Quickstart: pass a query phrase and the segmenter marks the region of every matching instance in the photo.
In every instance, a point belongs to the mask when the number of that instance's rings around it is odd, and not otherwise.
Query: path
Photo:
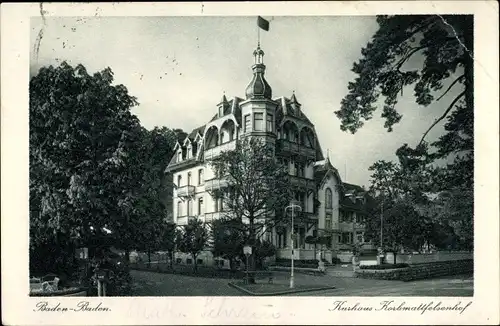
[[[375,280],[326,276],[316,276],[300,274],[295,274],[295,284],[308,284],[312,286],[333,285],[337,289],[318,292],[301,293],[292,295],[303,296],[473,296],[473,280],[469,277],[464,278],[459,276],[409,282]],[[221,279],[196,277],[140,271],[130,271],[134,280],[133,296],[243,296],[241,292],[226,285],[231,280]],[[277,273],[275,282],[287,284],[288,280],[288,273]]]

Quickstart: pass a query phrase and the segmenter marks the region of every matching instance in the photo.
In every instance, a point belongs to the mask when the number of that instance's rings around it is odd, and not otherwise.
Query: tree
[[[161,233],[161,225],[166,217],[165,193],[169,186],[164,180],[163,173],[180,131],[173,131],[166,128],[154,128],[151,132],[141,127],[138,119],[130,111],[132,107],[138,104],[123,85],[113,85],[113,73],[109,68],[89,76],[83,65],[73,68],[65,62],[58,67],[44,67],[30,81],[30,240],[31,246],[43,246],[54,241],[71,249],[77,246],[88,246],[91,255],[96,246],[108,246],[112,244],[126,250],[127,256],[130,249],[140,247],[155,248]],[[112,231],[103,233],[103,228]]]
[[[113,72],[108,68],[90,76],[82,65],[72,67],[65,62],[58,67],[43,67],[30,81],[30,120],[30,243],[32,247],[41,246],[54,240],[62,246],[71,244],[86,245],[92,242],[94,235],[92,229],[100,230],[104,227],[114,227],[113,222],[118,214],[116,196],[127,191],[122,187],[114,188],[115,184],[108,181],[118,178],[124,173],[123,160],[128,154],[121,145],[125,138],[139,128],[139,121],[129,110],[138,103],[129,93],[124,85],[113,85]]]
[[[390,131],[402,119],[402,113],[396,109],[396,105],[406,86],[413,85],[416,103],[425,106],[450,98],[445,95],[452,95],[437,119],[431,123],[414,149],[405,144],[396,152],[402,165],[420,163],[432,171],[434,191],[457,189],[471,189],[473,184],[473,21],[472,15],[399,15],[395,16],[377,16],[379,29],[365,48],[361,50],[362,58],[354,64],[352,71],[357,75],[356,79],[348,85],[348,93],[341,102],[341,108],[335,113],[341,121],[341,129],[353,133],[363,126],[363,120],[370,120],[376,108],[379,97],[385,98],[381,117],[385,118],[385,127]],[[429,131],[445,118],[447,121],[444,126],[445,133],[436,141],[429,144],[426,140]],[[445,159],[452,162],[443,167],[431,167],[425,166],[439,159]],[[446,86],[446,91],[438,94]]]
[[[394,252],[394,258],[401,249],[414,251],[416,250],[420,251],[424,244],[431,239],[429,226],[434,226],[427,218],[416,211],[413,205],[404,200],[393,200],[389,198],[378,198],[377,213],[370,214],[371,218],[366,221],[365,237],[371,240],[377,246],[381,247],[380,238],[381,217],[383,219],[382,228],[383,241],[382,248],[386,251]]]
[[[240,221],[236,220],[227,220],[223,218],[215,220],[211,223],[213,238],[213,248],[212,252],[215,257],[220,257],[229,260],[231,270],[234,270],[234,264],[237,259],[243,256],[243,247],[245,243],[245,238],[244,227]]]
[[[197,220],[190,220],[188,224],[182,227],[180,236],[177,238],[178,244],[177,242],[178,249],[182,252],[191,254],[194,262],[194,271],[198,270],[197,269],[197,257],[201,251],[205,249],[208,243],[209,239],[209,233],[206,226],[201,221]]]
[[[425,203],[425,193],[439,194],[444,191],[471,194],[474,179],[473,130],[474,121],[473,106],[473,15],[420,15],[404,16],[377,16],[379,28],[369,43],[361,50],[362,58],[354,63],[352,71],[358,76],[348,86],[348,93],[341,102],[341,108],[335,113],[341,121],[341,130],[354,133],[363,126],[363,121],[371,120],[380,97],[385,98],[381,115],[385,120],[385,127],[390,132],[402,118],[402,113],[396,107],[399,98],[403,96],[405,88],[413,85],[416,104],[428,106],[434,103],[447,101],[437,119],[431,122],[414,148],[404,143],[396,152],[400,164],[383,161],[376,162],[371,168],[375,173],[373,188],[386,191],[392,200],[405,200],[408,206]],[[473,215],[470,208],[473,204],[473,195],[468,195],[464,200],[469,208],[461,207],[465,210],[459,214],[464,231],[473,226]],[[444,134],[434,141],[427,141],[428,133],[445,119]],[[445,228],[442,221],[434,221],[428,223],[439,223],[427,228]],[[473,241],[469,230],[467,241]]]
[[[279,223],[288,221],[284,214],[284,209],[291,199],[290,183],[287,168],[275,158],[273,148],[257,138],[248,137],[237,140],[235,150],[225,151],[211,161],[211,165],[219,178],[226,178],[231,185],[219,194],[223,199],[224,206],[228,209],[225,218],[240,221],[246,236],[246,243],[252,247],[252,254],[249,258],[249,271],[255,271],[255,262],[256,242],[266,230],[270,230]]]
[[[161,224],[159,242],[158,249],[166,251],[168,254],[170,266],[171,269],[173,263],[175,250],[177,234],[177,226],[172,223],[165,222]]]
[[[260,268],[264,268],[264,262],[265,258],[274,256],[276,253],[276,248],[270,241],[257,239],[255,248],[256,252],[255,251],[256,263],[256,267]]]

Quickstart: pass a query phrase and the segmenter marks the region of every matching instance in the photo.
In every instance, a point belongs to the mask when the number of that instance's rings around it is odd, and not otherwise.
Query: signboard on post
[[[244,246],[243,249],[244,254],[247,256],[251,255],[252,253],[252,247],[250,246]]]

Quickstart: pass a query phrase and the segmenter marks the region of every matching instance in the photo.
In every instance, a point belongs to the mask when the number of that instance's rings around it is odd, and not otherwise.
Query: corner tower
[[[272,90],[265,78],[265,66],[263,60],[264,52],[259,45],[253,53],[254,59],[254,64],[252,65],[253,77],[251,81],[245,90],[246,100],[240,103],[240,107],[242,116],[242,135],[251,136],[255,136],[263,138],[268,143],[275,144],[276,136],[276,110],[278,106],[278,102],[272,100]]]

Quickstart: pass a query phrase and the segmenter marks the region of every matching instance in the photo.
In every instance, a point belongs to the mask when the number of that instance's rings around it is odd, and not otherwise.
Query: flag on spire
[[[269,31],[269,21],[268,21],[260,16],[258,16],[257,24],[259,28],[260,28],[266,31]]]

